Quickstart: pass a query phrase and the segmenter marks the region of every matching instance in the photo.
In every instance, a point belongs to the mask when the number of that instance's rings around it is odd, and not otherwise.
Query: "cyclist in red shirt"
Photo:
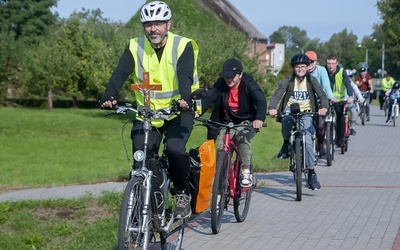
[[[366,121],[370,121],[370,115],[369,117],[370,111],[370,96],[373,92],[374,91],[372,83],[372,76],[367,73],[367,69],[365,67],[361,67],[360,70],[360,74],[356,76],[355,81],[360,91],[365,92],[369,91],[370,94],[366,96],[366,113],[367,117]]]

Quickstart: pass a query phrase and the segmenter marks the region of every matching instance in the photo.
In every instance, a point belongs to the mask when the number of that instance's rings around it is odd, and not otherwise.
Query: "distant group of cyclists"
[[[105,92],[99,103],[104,108],[111,108],[117,104],[117,96],[126,80],[132,74],[135,83],[142,84],[146,83],[162,85],[162,89],[151,91],[150,103],[146,104],[142,92],[134,91],[137,105],[150,105],[151,109],[169,108],[172,101],[176,100],[181,111],[179,115],[173,116],[168,120],[153,125],[156,129],[151,130],[149,137],[149,149],[157,155],[163,136],[165,137],[165,153],[168,158],[176,202],[176,218],[185,218],[191,215],[190,201],[189,176],[190,157],[186,150],[186,145],[192,132],[195,117],[206,113],[208,109],[212,109],[211,119],[224,123],[240,123],[249,121],[253,127],[258,129],[262,127],[267,115],[277,116],[282,125],[283,143],[277,157],[284,159],[290,157],[289,141],[294,120],[289,114],[280,120],[278,115],[289,112],[290,104],[298,103],[301,111],[309,110],[318,114],[317,118],[305,115],[302,119],[302,125],[306,135],[306,164],[310,189],[317,190],[321,188],[315,169],[316,165],[315,151],[321,158],[326,155],[324,140],[326,132],[324,126],[325,117],[331,105],[336,115],[336,144],[339,148],[344,146],[344,136],[343,109],[346,104],[350,112],[350,134],[356,136],[357,102],[362,103],[366,102],[366,120],[370,122],[370,96],[374,91],[372,80],[365,67],[360,68],[358,74],[340,67],[338,57],[332,54],[327,57],[325,66],[318,65],[317,54],[313,51],[295,55],[291,58],[292,74],[278,83],[269,105],[261,88],[251,76],[244,72],[244,67],[238,59],[230,58],[224,62],[219,77],[208,90],[201,107],[197,111],[192,108],[193,102],[190,98],[190,93],[199,87],[198,63],[197,62],[199,50],[197,43],[192,39],[175,34],[170,31],[172,24],[172,11],[165,2],[155,1],[144,5],[141,10],[140,20],[143,26],[144,35],[131,39],[123,52],[106,88]],[[252,156],[250,140],[255,136],[255,132],[237,132],[233,137],[238,146],[242,164],[241,186],[250,186],[254,184],[250,167]],[[394,99],[400,100],[399,90],[400,84],[388,75],[382,82],[381,94],[379,97],[381,109],[386,95],[392,104]],[[131,133],[133,152],[142,147],[144,133],[140,122],[134,122]],[[222,134],[217,131],[209,134],[209,138],[217,139]],[[317,149],[313,146],[311,137],[315,132],[317,140]],[[386,123],[390,121],[391,107],[389,103]],[[144,79],[143,72],[148,72],[149,79]],[[135,162],[133,168],[138,167]]]

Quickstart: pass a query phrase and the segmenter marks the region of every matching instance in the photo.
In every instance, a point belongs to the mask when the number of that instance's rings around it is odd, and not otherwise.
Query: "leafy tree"
[[[51,7],[56,6],[57,0],[0,0],[0,30],[9,34],[13,34],[15,40],[24,38],[30,42],[34,42],[39,37],[47,34],[49,30],[56,22],[56,18],[50,10]]]
[[[342,32],[332,35],[329,41],[322,46],[322,50],[320,54],[318,54],[320,63],[325,63],[325,59],[329,54],[333,54],[337,55],[339,59],[339,63],[345,68],[358,68],[357,64],[360,60],[365,61],[361,55],[365,55],[365,49],[364,53],[361,51],[357,51],[357,38],[352,32],[348,33],[346,27]]]
[[[387,71],[394,77],[400,78],[400,73],[397,71],[400,66],[400,48],[399,44],[400,36],[400,2],[395,0],[381,0],[377,2],[377,6],[381,14],[383,22],[377,29],[381,29],[381,34],[378,33],[378,39],[385,43],[387,55],[386,66]]]

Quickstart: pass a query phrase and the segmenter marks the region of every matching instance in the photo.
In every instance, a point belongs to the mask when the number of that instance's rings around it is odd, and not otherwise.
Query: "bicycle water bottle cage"
[[[300,113],[300,107],[299,103],[292,103],[290,106],[290,111],[292,114],[296,114]]]

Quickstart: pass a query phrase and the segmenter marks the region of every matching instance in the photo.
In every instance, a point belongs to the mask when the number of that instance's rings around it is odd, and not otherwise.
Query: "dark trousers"
[[[380,108],[382,108],[384,103],[385,91],[381,90],[380,90],[379,94],[379,98]]]
[[[314,124],[316,129],[316,135],[318,147],[318,151],[319,150],[324,146],[325,136],[325,122],[326,116],[319,116],[318,118],[314,120]]]
[[[343,112],[344,106],[346,103],[344,102],[340,102],[342,103],[335,103],[334,106],[333,104],[336,115],[336,125],[335,129],[337,140],[338,145],[342,145],[343,144],[344,134],[344,116]]]
[[[190,159],[189,155],[186,151],[186,145],[193,129],[194,121],[194,112],[181,112],[181,114],[175,118],[169,121],[165,121],[164,126],[158,129],[153,128],[149,133],[148,144],[148,150],[157,154],[158,154],[163,133],[165,136],[165,154],[168,158],[169,166],[169,170],[175,191],[179,193],[183,191],[189,195],[189,175]],[[133,152],[139,150],[143,150],[144,133],[142,128],[142,124],[140,121],[136,121],[133,126],[131,131],[132,147]],[[134,168],[140,168],[140,163],[134,162]]]

